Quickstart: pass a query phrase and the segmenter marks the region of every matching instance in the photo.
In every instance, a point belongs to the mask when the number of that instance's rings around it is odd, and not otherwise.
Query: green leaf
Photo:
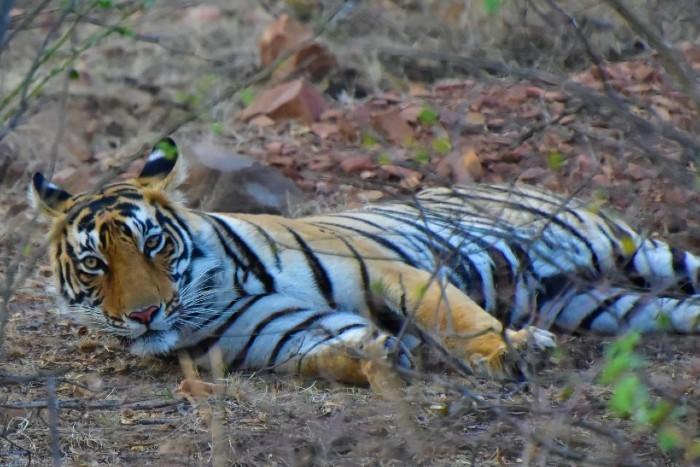
[[[608,348],[605,353],[609,356],[614,356],[622,354],[628,354],[632,352],[636,347],[641,337],[640,333],[637,331],[632,331],[615,340]]]
[[[223,125],[219,122],[215,122],[213,123],[212,123],[210,128],[211,128],[212,133],[218,136],[224,133],[224,129]]]
[[[431,145],[434,151],[441,155],[445,155],[449,153],[452,149],[450,141],[444,137],[440,137],[432,140]]]
[[[125,26],[114,26],[114,31],[119,35],[123,37],[134,37],[135,33],[132,29]]]
[[[651,409],[648,411],[647,418],[646,422],[655,427],[660,426],[664,422],[671,416],[675,406],[668,401],[662,399]]]
[[[501,0],[484,0],[483,4],[485,9],[488,14],[494,14],[498,12],[500,10],[501,6]]]
[[[415,155],[414,157],[416,161],[419,165],[427,165],[430,161],[430,157],[429,153],[426,149],[421,147],[417,150]]]
[[[246,89],[241,90],[239,94],[239,98],[242,103],[246,106],[247,106],[251,105],[254,100],[255,96],[254,92],[249,88],[244,88]]]
[[[371,149],[375,147],[378,143],[376,138],[372,135],[368,133],[364,133],[361,138],[361,146],[366,149]]]
[[[574,391],[574,387],[570,385],[563,388],[559,395],[559,400],[563,402],[569,400],[572,395],[573,395]]]
[[[72,68],[68,70],[68,78],[71,80],[79,80],[80,76],[80,73],[76,70],[73,68]]]
[[[556,171],[560,170],[565,166],[566,162],[566,156],[558,151],[553,151],[549,153],[547,160],[547,165],[550,170]]]
[[[26,243],[23,248],[22,252],[22,256],[27,257],[29,257],[31,253],[32,246],[30,243]]]
[[[672,329],[672,325],[671,318],[666,314],[661,314],[661,313],[657,316],[656,321],[660,331],[671,331]]]
[[[98,6],[105,9],[108,9],[113,7],[113,2],[110,0],[98,0],[97,3]]]
[[[645,389],[636,375],[629,375],[622,378],[616,385],[614,389],[613,394],[609,402],[610,409],[619,417],[629,417],[638,409],[644,406],[648,399]]]
[[[390,165],[392,162],[391,157],[386,153],[382,153],[377,156],[377,163],[381,166],[386,165]]]
[[[668,428],[662,428],[657,433],[657,443],[659,447],[662,451],[667,452],[677,447],[681,444],[681,437],[680,433],[676,430]]]
[[[692,462],[700,458],[700,439],[696,438],[690,445],[690,446],[686,451],[685,456],[688,461]]]
[[[428,106],[424,106],[421,110],[417,117],[419,122],[425,126],[431,126],[437,123],[439,119],[439,115],[435,110]]]

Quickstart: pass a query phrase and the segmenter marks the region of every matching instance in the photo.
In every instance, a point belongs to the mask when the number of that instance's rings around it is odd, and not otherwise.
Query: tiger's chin
[[[169,354],[175,349],[180,337],[177,331],[173,330],[155,331],[152,330],[145,333],[131,341],[129,347],[129,351],[133,354],[140,356],[161,356]]]

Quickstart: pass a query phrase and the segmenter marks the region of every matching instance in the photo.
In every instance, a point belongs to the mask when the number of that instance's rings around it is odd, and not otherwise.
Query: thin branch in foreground
[[[47,389],[48,417],[49,429],[50,449],[53,466],[56,467],[62,465],[62,461],[60,449],[60,441],[58,423],[59,425],[59,406],[56,394],[56,381],[55,377],[49,377],[46,385]]]

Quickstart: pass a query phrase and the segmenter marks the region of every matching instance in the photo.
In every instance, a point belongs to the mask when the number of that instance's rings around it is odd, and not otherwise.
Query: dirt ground
[[[193,400],[176,391],[184,375],[177,360],[140,359],[126,353],[118,340],[75,324],[57,311],[48,261],[28,266],[45,238],[43,223],[27,232],[25,225],[33,217],[24,193],[32,170],[56,168],[56,179],[75,190],[86,189],[172,127],[181,145],[213,144],[278,169],[302,188],[307,201],[290,209],[296,213],[332,209],[408,194],[424,186],[474,181],[528,182],[582,197],[617,212],[644,231],[657,232],[681,246],[700,252],[695,167],[685,146],[657,129],[666,124],[694,136],[700,134],[689,103],[651,51],[638,54],[626,31],[595,43],[619,60],[609,66],[609,85],[631,102],[632,112],[659,125],[647,129],[575,92],[565,81],[602,89],[594,68],[574,60],[578,50],[573,42],[551,41],[539,55],[531,49],[517,65],[562,73],[562,84],[545,84],[534,75],[524,79],[468,74],[443,62],[389,60],[371,47],[413,47],[420,37],[425,47],[452,53],[467,27],[479,21],[484,48],[473,30],[465,45],[480,57],[512,59],[517,50],[504,25],[486,16],[470,17],[464,9],[439,35],[415,2],[384,2],[358,7],[357,17],[320,38],[343,65],[358,68],[369,97],[342,103],[325,96],[327,109],[315,126],[298,122],[250,123],[238,118],[246,100],[238,96],[211,104],[209,100],[258,69],[257,40],[282,2],[165,2],[127,17],[130,32],[114,35],[85,50],[69,67],[76,72],[49,82],[33,100],[21,123],[0,145],[0,209],[5,220],[0,236],[0,277],[11,275],[16,257],[28,275],[12,298],[0,363],[0,465],[52,465],[51,442],[55,441],[66,465],[687,465],[697,459],[679,445],[663,451],[653,429],[613,415],[608,404],[612,389],[597,382],[611,338],[559,335],[559,350],[533,374],[529,384],[460,377],[431,355],[422,373],[395,398],[380,398],[366,389],[271,374],[232,374],[217,382],[225,387],[223,396]],[[691,336],[651,336],[639,343],[646,384],[653,396],[673,400],[679,409],[674,428],[688,446],[698,438],[699,339]],[[0,97],[20,84],[59,9],[54,8],[17,36],[0,57]],[[115,24],[126,9],[83,18],[70,40],[74,51],[106,24]],[[697,40],[678,45],[695,69],[700,69],[700,43],[695,32],[669,30],[672,40]],[[67,48],[48,63],[42,73],[72,57]],[[419,81],[416,76],[446,69],[450,72],[434,81]],[[61,400],[57,414],[48,408],[47,400]],[[258,95],[269,83],[257,82],[250,87]],[[450,17],[438,11],[433,22]],[[476,403],[467,395],[477,394],[484,399]],[[194,112],[199,118],[182,124]]]

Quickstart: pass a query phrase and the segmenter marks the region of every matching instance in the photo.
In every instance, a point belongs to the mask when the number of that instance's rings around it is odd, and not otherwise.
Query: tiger
[[[698,331],[700,257],[634,231],[627,223],[581,200],[527,185],[476,184],[425,189],[406,199],[368,204],[359,208],[295,218],[267,214],[213,213],[187,208],[176,187],[185,176],[176,142],[167,137],[153,148],[138,176],[74,196],[35,172],[29,189],[34,207],[50,220],[50,258],[62,309],[72,317],[125,340],[131,353],[141,356],[189,355],[197,366],[226,370],[269,370],[371,386],[381,378],[389,358],[393,368],[413,369],[416,349],[428,342],[437,342],[467,366],[494,378],[511,378],[518,370],[518,356],[529,350],[546,351],[556,346],[555,331],[618,334],[625,331],[694,333]]]

